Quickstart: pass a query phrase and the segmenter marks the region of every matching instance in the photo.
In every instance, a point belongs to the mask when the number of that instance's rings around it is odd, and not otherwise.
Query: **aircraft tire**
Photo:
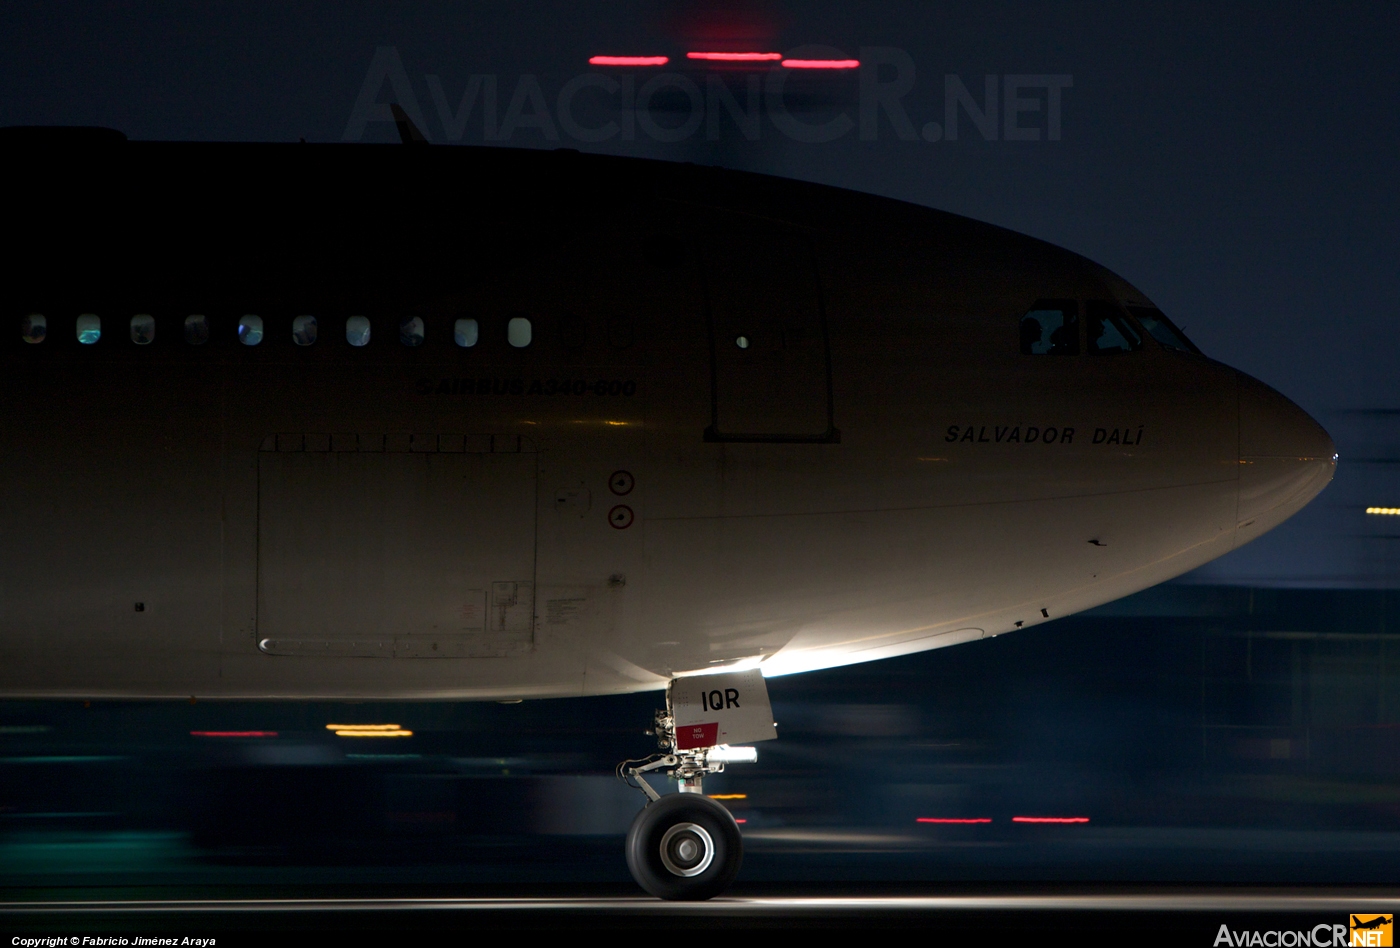
[[[735,819],[724,806],[700,794],[675,792],[648,804],[635,818],[627,835],[626,856],[629,869],[636,882],[651,895],[668,900],[705,900],[721,894],[736,878],[742,859],[742,838]]]

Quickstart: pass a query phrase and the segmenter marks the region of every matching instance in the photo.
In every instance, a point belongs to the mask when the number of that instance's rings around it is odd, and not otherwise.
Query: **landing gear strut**
[[[723,892],[737,876],[742,859],[742,839],[736,820],[726,808],[703,794],[703,775],[723,772],[726,763],[756,758],[753,748],[729,748],[724,746],[678,750],[673,715],[669,710],[656,712],[654,730],[661,753],[644,760],[622,762],[616,770],[625,783],[644,792],[649,802],[634,820],[627,834],[626,855],[629,870],[639,885],[650,894],[668,900],[706,900]],[[680,782],[679,793],[662,796],[647,782],[644,773],[663,771]]]

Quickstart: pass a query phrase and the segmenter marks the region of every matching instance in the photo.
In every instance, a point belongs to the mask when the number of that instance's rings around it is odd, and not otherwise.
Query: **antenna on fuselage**
[[[420,144],[429,144],[428,140],[424,135],[414,124],[402,107],[396,103],[391,103],[390,108],[402,143],[407,145]]]

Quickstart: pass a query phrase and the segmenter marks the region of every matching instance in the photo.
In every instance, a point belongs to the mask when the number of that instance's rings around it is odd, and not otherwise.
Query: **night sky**
[[[1343,459],[1334,485],[1292,522],[1190,577],[1209,583],[1393,587],[1400,572],[1393,527],[1361,512],[1366,505],[1400,506],[1400,393],[1397,388],[1400,282],[1396,161],[1400,151],[1400,9],[1393,4],[1035,3],[692,4],[481,3],[454,5],[344,3],[301,9],[283,4],[12,3],[0,9],[0,124],[93,124],[118,128],[134,139],[339,142],[352,130],[355,107],[377,49],[392,47],[430,139],[441,144],[565,147],[701,162],[816,181],[942,208],[1034,235],[1100,261],[1146,291],[1208,354],[1278,387],[1329,427]],[[762,49],[799,57],[885,59],[873,81],[913,83],[900,101],[911,121],[902,129],[882,112],[872,130],[859,124],[831,142],[799,142],[779,128],[765,104],[756,141],[725,116],[712,137],[706,125],[679,141],[657,141],[691,114],[683,83],[658,91],[634,138],[590,142],[530,125],[529,75],[535,80],[555,126],[559,92],[597,54],[661,54],[673,60],[661,70],[593,70],[640,86],[659,72],[679,73],[704,91],[709,80],[683,53],[698,49]],[[1004,97],[1007,76],[1065,76],[1059,140],[1050,141],[1045,89],[1022,91],[1034,100],[1017,127],[1036,130],[1039,140],[986,140],[963,112],[957,141],[941,134],[949,73],[981,103],[987,74]],[[789,119],[812,125],[861,115],[860,77],[855,71],[797,75],[784,90]],[[437,100],[453,115],[473,76],[495,77],[499,120],[519,92],[526,122],[488,142],[480,100],[454,135]],[[593,86],[575,97],[574,118],[589,128],[624,118],[618,99]],[[360,140],[395,141],[393,125],[371,121]],[[719,73],[741,102],[751,73]],[[374,101],[403,98],[386,79]],[[368,182],[351,200],[373,200]]]

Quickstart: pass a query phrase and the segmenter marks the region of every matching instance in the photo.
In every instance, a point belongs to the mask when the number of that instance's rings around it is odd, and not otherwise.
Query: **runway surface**
[[[200,913],[382,912],[543,913],[560,912],[611,915],[649,915],[692,914],[746,916],[778,914],[834,915],[843,913],[968,911],[1267,912],[1275,911],[1388,912],[1400,907],[1400,890],[1384,896],[1370,891],[1322,894],[1293,891],[1255,891],[1229,894],[1187,893],[962,895],[894,896],[728,896],[704,902],[670,902],[644,897],[388,898],[27,901],[0,903],[0,917],[39,913],[45,915]]]
[[[1222,924],[1236,931],[1313,930],[1321,925],[1329,940],[1313,939],[1313,944],[1332,944],[1331,933],[1346,927],[1353,914],[1390,914],[1400,908],[1400,889],[1266,889],[1144,888],[974,891],[943,888],[919,893],[845,895],[833,892],[740,893],[702,903],[664,902],[634,894],[449,897],[36,899],[0,902],[0,930],[8,932],[221,934],[220,945],[234,944],[255,932],[295,932],[340,930],[621,929],[663,931],[672,923],[689,929],[858,928],[912,928],[970,935],[1084,932],[1099,937],[1132,935],[1136,943],[1212,944]]]

